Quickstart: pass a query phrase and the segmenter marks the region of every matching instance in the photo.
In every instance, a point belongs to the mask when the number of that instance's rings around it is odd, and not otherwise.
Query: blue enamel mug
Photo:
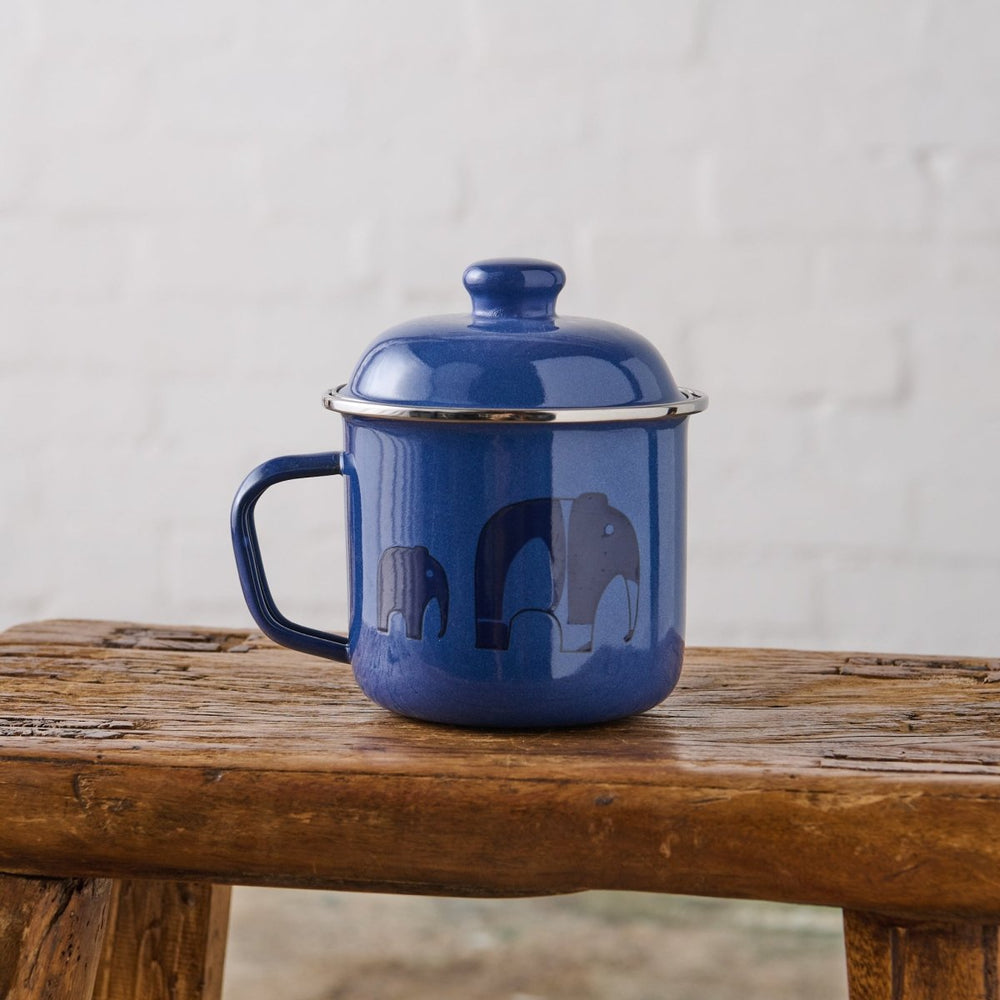
[[[566,277],[556,264],[525,258],[474,263],[463,276],[472,301],[472,314],[418,319],[390,329],[370,346],[347,383],[323,397],[326,407],[343,415],[345,451],[275,458],[254,469],[240,487],[232,508],[232,533],[239,574],[248,607],[264,634],[286,647],[351,664],[358,684],[371,700],[399,714],[440,723],[492,727],[549,727],[597,723],[641,712],[663,701],[678,681],[684,649],[686,417],[708,405],[705,395],[678,387],[661,355],[639,334],[613,323],[557,316],[554,303]],[[268,588],[254,525],[254,505],[265,489],[286,479],[342,475],[346,489],[351,611],[347,635],[293,623],[280,613]]]

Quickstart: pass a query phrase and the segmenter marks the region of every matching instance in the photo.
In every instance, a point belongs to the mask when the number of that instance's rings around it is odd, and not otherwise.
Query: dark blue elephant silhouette
[[[501,508],[486,522],[478,540],[475,571],[476,647],[503,651],[510,646],[510,621],[524,610],[544,611],[560,623],[561,637],[565,639],[562,625],[584,626],[583,640],[574,646],[575,651],[590,651],[593,640],[593,625],[600,600],[610,582],[618,576],[634,584],[637,597],[639,582],[639,548],[634,528],[624,512],[610,506],[604,493],[585,493],[575,498],[540,498],[521,501]],[[538,538],[548,549],[552,583],[552,598],[550,606],[518,609],[508,620],[504,614],[504,594],[511,565],[524,546]],[[623,641],[628,642],[634,634],[639,603],[629,590],[628,628]],[[564,588],[567,600],[562,605]]]
[[[440,623],[438,638],[443,636],[447,627],[449,604],[449,591],[447,577],[443,568],[424,546],[392,546],[383,552],[379,562],[377,582],[378,602],[378,631],[388,632],[390,617],[393,612],[400,612],[404,619],[406,636],[411,639],[422,639],[425,612],[431,600],[436,599],[439,605]]]

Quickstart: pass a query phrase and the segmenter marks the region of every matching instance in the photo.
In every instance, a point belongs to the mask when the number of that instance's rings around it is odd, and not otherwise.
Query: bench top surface
[[[997,916],[1000,901],[1000,660],[754,649],[688,649],[680,686],[661,706],[638,717],[597,727],[545,732],[487,732],[444,727],[399,718],[368,702],[355,686],[349,667],[285,650],[252,632],[90,621],[51,621],[21,625],[0,635],[0,803],[0,870],[37,874],[210,879],[217,882],[460,894],[511,895],[616,888],[783,900],[906,913]]]

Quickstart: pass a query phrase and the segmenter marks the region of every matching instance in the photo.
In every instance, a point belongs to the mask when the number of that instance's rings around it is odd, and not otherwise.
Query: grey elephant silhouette
[[[447,577],[443,568],[424,546],[393,546],[385,550],[380,557],[377,579],[378,605],[378,631],[388,632],[390,617],[393,612],[400,612],[404,619],[406,636],[411,639],[422,639],[424,615],[431,600],[438,600],[440,615],[438,638],[444,635],[447,625],[449,605],[449,591]]]
[[[501,650],[509,648],[511,620],[525,610],[545,611],[560,624],[561,642],[565,650],[568,631],[575,634],[574,650],[587,652],[592,648],[594,619],[604,591],[617,575],[624,578],[628,592],[628,628],[623,641],[628,642],[635,632],[638,604],[627,584],[633,583],[637,599],[639,580],[639,549],[635,531],[625,513],[609,505],[607,496],[600,493],[585,493],[575,498],[542,498],[526,500],[503,507],[490,517],[482,530],[478,542],[475,567],[476,647]],[[508,621],[504,614],[504,594],[511,564],[525,545],[538,538],[548,547],[552,582],[552,601],[548,607],[518,609]],[[585,626],[582,630],[565,626]]]

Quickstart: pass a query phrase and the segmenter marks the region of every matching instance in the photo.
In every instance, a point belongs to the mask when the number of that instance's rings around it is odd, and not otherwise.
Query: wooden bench
[[[465,731],[399,719],[364,700],[346,667],[284,650],[245,632],[77,621],[25,624],[0,635],[0,803],[0,997],[208,1000],[219,996],[231,884],[457,895],[509,896],[620,889],[823,904],[844,909],[851,1000],[998,1000],[998,923],[1000,919],[1000,661],[745,649],[690,649],[679,688],[658,710],[603,727],[546,733]]]

